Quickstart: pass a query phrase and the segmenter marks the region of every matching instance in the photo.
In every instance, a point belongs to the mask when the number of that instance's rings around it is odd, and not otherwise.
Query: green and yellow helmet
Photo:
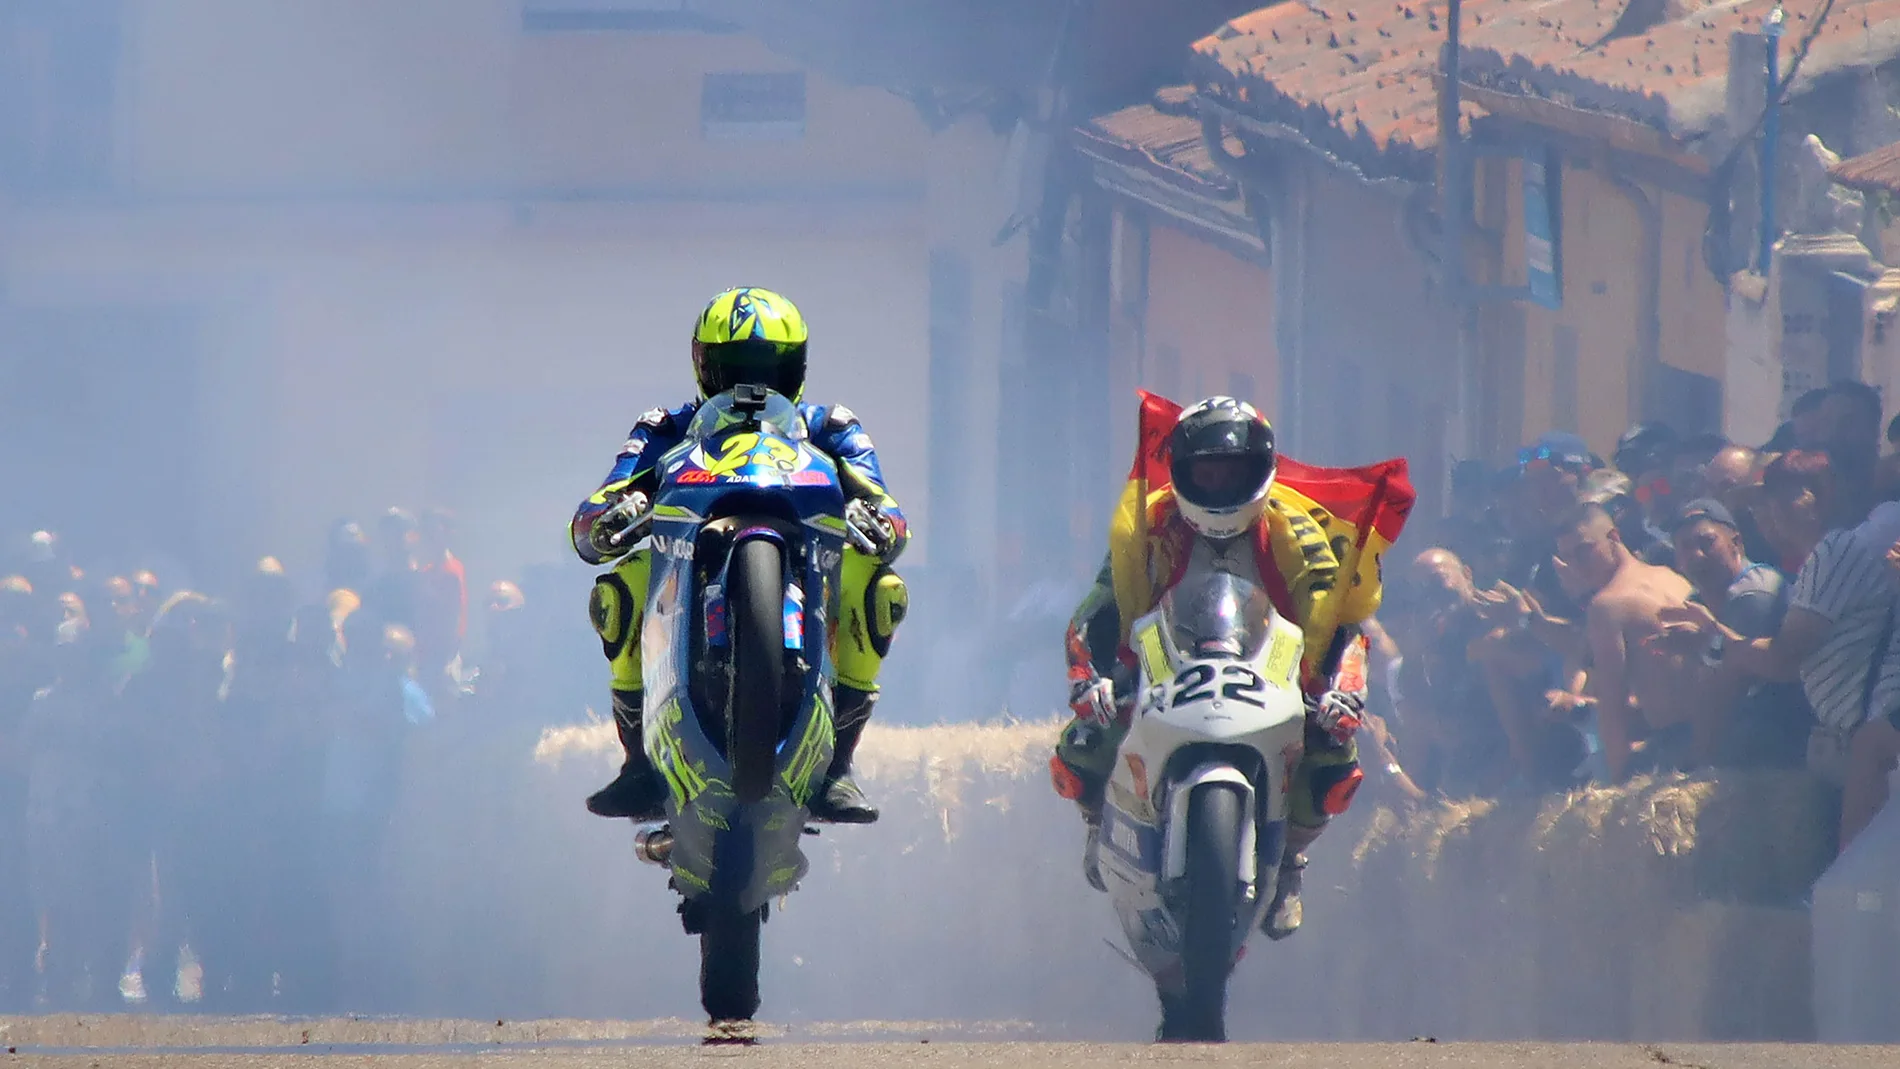
[[[807,327],[797,307],[782,295],[761,288],[743,287],[722,292],[710,301],[697,322],[692,343],[693,364],[702,400],[742,384],[762,385],[795,401],[801,398],[806,369]]]

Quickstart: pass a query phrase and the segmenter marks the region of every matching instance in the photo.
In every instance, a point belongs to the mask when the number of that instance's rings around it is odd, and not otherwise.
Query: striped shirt
[[[1855,528],[1831,532],[1820,542],[1801,568],[1791,595],[1790,608],[1812,612],[1833,624],[1819,647],[1800,664],[1799,674],[1806,695],[1820,725],[1841,732],[1857,726],[1867,715],[1866,689],[1870,672],[1877,671],[1875,660],[1885,660],[1886,649],[1877,649],[1888,627],[1895,602],[1895,582],[1884,556],[1894,539],[1893,524],[1877,522],[1881,517]]]

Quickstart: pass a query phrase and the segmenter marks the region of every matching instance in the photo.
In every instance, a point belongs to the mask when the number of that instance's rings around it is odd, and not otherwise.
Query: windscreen
[[[744,422],[744,415],[736,408],[734,395],[729,392],[716,395],[701,405],[689,426],[688,436],[695,439],[704,439]],[[768,392],[765,406],[759,415],[760,421],[769,432],[792,441],[805,441],[808,437],[808,429],[796,406],[781,394]]]
[[[1260,655],[1271,635],[1272,606],[1269,596],[1257,583],[1230,573],[1218,571],[1189,577],[1166,594],[1161,604],[1176,647],[1184,656],[1204,658],[1226,656],[1244,660]]]

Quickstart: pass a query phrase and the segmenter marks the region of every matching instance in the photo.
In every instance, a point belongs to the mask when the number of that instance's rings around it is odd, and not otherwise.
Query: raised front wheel
[[[732,636],[731,677],[727,723],[727,752],[736,796],[741,803],[757,803],[770,795],[776,770],[778,737],[785,681],[782,559],[778,545],[756,537],[739,543],[729,563],[727,599]]]
[[[1182,956],[1185,990],[1180,1000],[1171,1000],[1163,1023],[1162,1038],[1195,1042],[1224,1042],[1224,1012],[1228,981],[1235,961],[1236,931],[1243,893],[1239,874],[1244,793],[1232,784],[1208,783],[1195,788],[1187,801],[1188,806]]]

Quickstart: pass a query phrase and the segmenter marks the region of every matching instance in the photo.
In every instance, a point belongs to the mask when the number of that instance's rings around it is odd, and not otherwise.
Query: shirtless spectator
[[[1647,563],[1667,565],[1673,561],[1673,549],[1667,540],[1656,536],[1648,529],[1646,512],[1634,496],[1634,485],[1629,476],[1613,469],[1603,469],[1593,473],[1583,485],[1580,500],[1600,505],[1610,514],[1626,546]]]
[[[1771,566],[1748,559],[1736,517],[1721,502],[1706,498],[1690,502],[1682,509],[1673,535],[1677,569],[1693,584],[1697,598],[1725,626],[1749,639],[1771,637],[1780,627],[1789,596],[1783,575]],[[1747,767],[1798,767],[1802,762],[1811,715],[1797,686],[1748,678],[1736,673],[1719,673],[1707,665],[1695,666],[1710,684],[1696,720],[1695,755],[1698,762]]]
[[[1684,668],[1684,655],[1648,640],[1663,631],[1662,610],[1685,604],[1693,592],[1689,582],[1672,570],[1638,561],[1623,543],[1608,513],[1599,506],[1584,502],[1571,513],[1559,531],[1557,561],[1589,595],[1584,625],[1591,659],[1589,689],[1596,704],[1598,730],[1610,779],[1619,782],[1634,769],[1633,743],[1647,735],[1641,764],[1654,768],[1679,766],[1687,760],[1691,716],[1699,698]]]

